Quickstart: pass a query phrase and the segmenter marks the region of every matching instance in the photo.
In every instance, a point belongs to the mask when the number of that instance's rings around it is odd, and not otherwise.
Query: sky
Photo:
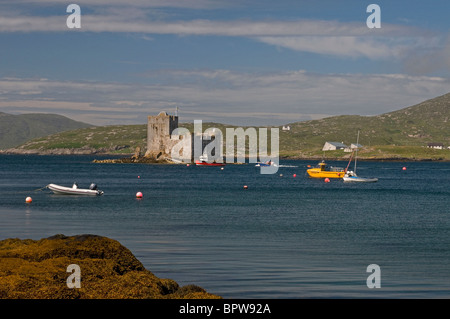
[[[450,92],[450,1],[382,0],[323,0],[313,1],[291,0],[55,0],[0,0],[0,112],[13,114],[34,113],[55,113],[95,125],[144,124],[148,115],[156,115],[162,110],[174,115],[177,106],[180,123],[198,120],[243,126],[279,125],[336,115],[351,114],[370,116],[397,110]],[[66,11],[71,3],[80,7],[80,28],[69,28],[66,21],[74,22],[72,10]],[[370,4],[378,4],[380,28],[369,28],[367,20],[374,22],[373,11],[366,12]]]

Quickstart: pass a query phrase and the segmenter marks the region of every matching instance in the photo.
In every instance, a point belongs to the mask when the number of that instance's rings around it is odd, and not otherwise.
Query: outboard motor
[[[95,183],[91,183],[90,187],[88,188],[91,190],[97,190],[97,185]]]

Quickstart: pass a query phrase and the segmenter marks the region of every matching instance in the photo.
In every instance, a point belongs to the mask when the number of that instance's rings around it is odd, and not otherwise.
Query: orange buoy
[[[242,188],[247,189],[248,189],[248,186],[247,185],[243,185],[245,186]]]
[[[143,196],[144,195],[140,192],[137,192],[136,195],[137,198],[142,198]]]
[[[329,178],[325,178],[324,180],[327,184],[328,182],[329,184],[330,180]]]
[[[30,197],[26,197],[26,201],[25,199],[26,203],[31,203],[32,202],[32,198]]]

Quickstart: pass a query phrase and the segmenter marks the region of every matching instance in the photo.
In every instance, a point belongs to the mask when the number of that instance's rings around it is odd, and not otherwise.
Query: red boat
[[[196,160],[195,162],[197,166],[225,166],[225,164],[223,163],[218,163],[214,162],[210,163],[205,161]]]

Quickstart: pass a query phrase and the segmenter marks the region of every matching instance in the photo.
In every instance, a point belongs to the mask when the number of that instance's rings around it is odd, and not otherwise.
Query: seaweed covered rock
[[[194,285],[181,287],[174,281],[170,279],[160,279],[144,268],[141,262],[125,247],[115,240],[95,235],[82,235],[72,236],[57,235],[39,240],[33,240],[7,239],[0,242],[0,298],[5,299],[105,299],[164,299],[203,298],[207,299],[220,297],[208,293],[203,289]],[[79,269],[79,288],[68,285],[68,279],[72,274],[71,269],[68,273],[68,265],[77,265]]]

